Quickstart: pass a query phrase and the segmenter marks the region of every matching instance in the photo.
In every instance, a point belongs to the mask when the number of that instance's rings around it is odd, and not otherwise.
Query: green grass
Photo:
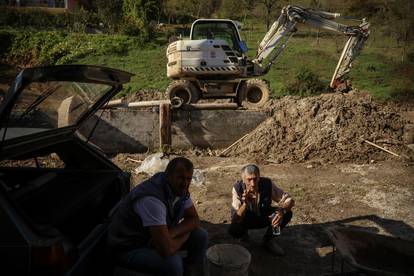
[[[349,77],[354,87],[361,89],[368,90],[374,97],[382,99],[388,99],[409,94],[414,96],[414,62],[401,62],[401,58],[402,50],[392,38],[381,36],[379,32],[375,34],[375,25],[371,30],[371,36],[367,42],[360,56],[357,57],[353,64]],[[293,81],[294,76],[304,67],[316,73],[324,83],[328,85],[330,81],[346,39],[345,36],[328,33],[321,33],[319,44],[317,43],[315,30],[309,35],[309,28],[301,28],[298,32],[289,42],[287,48],[280,56],[270,71],[264,78],[268,80],[275,96],[282,96],[283,87],[287,84]],[[250,57],[254,56],[256,48],[264,34],[264,29],[260,26],[249,24],[244,33],[244,38],[251,49],[249,52]]]
[[[111,67],[127,71],[135,74],[130,83],[126,85],[124,91],[120,93],[123,95],[143,89],[152,89],[165,90],[169,82],[166,76],[166,66],[165,47],[157,46],[142,48],[131,46],[125,54],[125,55],[88,56],[78,60],[76,63],[83,64],[91,64]]]
[[[26,33],[26,38],[17,31],[13,34],[21,38],[11,42],[13,46],[6,55],[24,57],[26,53],[32,53],[38,51],[37,57],[40,61],[53,64],[68,63],[89,64],[106,66],[120,69],[136,74],[121,94],[123,95],[143,89],[156,89],[164,91],[169,82],[166,76],[166,58],[165,54],[167,43],[166,34],[158,33],[152,44],[142,45],[138,39],[121,35],[94,35],[50,32]],[[414,66],[413,62],[400,63],[401,51],[391,39],[379,37],[374,33],[359,57],[355,60],[353,68],[349,77],[354,87],[370,91],[373,96],[384,99],[395,97],[401,94],[414,94]],[[288,46],[265,77],[270,83],[274,96],[283,96],[284,87],[293,81],[298,72],[304,67],[317,74],[324,83],[328,86],[346,38],[342,35],[320,34],[319,44],[316,43],[316,32],[309,33],[309,28],[302,29],[289,41]],[[242,31],[242,36],[249,47],[248,54],[250,58],[254,57],[256,49],[265,33],[262,23],[256,24],[250,19]],[[51,43],[44,39],[48,34],[53,33]]]

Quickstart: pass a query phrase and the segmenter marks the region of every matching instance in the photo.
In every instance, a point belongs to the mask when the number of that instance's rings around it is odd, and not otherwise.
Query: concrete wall
[[[198,110],[196,111],[173,111],[172,138],[172,144],[173,148],[179,148],[183,149],[195,146],[203,148],[224,148],[255,128],[255,127],[268,117],[264,112],[235,110]],[[107,153],[130,152],[128,153],[144,152],[148,149],[154,149],[159,147],[159,120],[158,107],[151,110],[116,109],[105,111],[100,119],[92,137],[91,141]],[[94,115],[85,125],[80,131],[85,137],[93,127],[98,119],[98,116]]]

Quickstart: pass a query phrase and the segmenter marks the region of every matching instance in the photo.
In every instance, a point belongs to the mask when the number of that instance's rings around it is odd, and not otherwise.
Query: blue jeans
[[[138,272],[143,272],[158,275],[164,275],[179,276],[183,275],[184,268],[184,264],[202,264],[206,253],[208,242],[208,235],[206,231],[200,227],[191,232],[189,237],[180,250],[183,249],[187,250],[187,257],[183,258],[177,254],[165,258],[159,255],[159,254],[154,248],[139,248],[123,253],[117,254],[117,258],[121,265]]]

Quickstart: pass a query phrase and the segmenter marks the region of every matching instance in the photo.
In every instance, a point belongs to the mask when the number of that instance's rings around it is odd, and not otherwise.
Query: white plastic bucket
[[[207,276],[247,276],[249,267],[251,260],[251,255],[249,251],[245,248],[239,245],[233,244],[218,244],[209,248],[206,253],[207,257]]]

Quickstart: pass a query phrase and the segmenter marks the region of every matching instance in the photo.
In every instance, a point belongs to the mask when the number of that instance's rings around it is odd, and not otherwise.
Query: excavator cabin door
[[[202,39],[217,40],[219,39],[227,41],[228,45],[233,49],[237,51],[242,54],[248,51],[247,47],[244,41],[242,41],[238,30],[239,25],[235,21],[223,19],[199,19],[192,24],[190,36],[190,40],[198,40]]]

